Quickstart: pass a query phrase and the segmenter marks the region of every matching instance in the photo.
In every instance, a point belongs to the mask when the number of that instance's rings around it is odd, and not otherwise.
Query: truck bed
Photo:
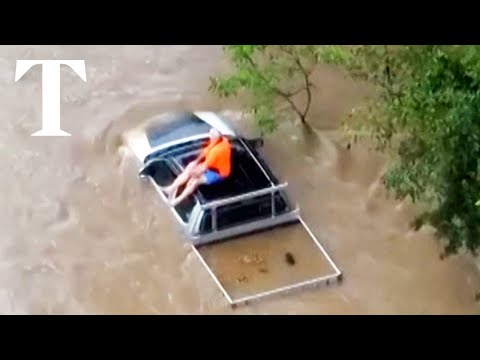
[[[341,274],[305,224],[301,221],[292,224],[276,228],[263,232],[223,242],[206,245],[195,249],[202,261],[232,304],[240,303],[311,284],[333,281]]]

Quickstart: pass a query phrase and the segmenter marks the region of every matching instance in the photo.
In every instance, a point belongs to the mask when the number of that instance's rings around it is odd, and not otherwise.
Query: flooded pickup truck
[[[280,183],[258,151],[263,143],[262,139],[246,139],[238,134],[226,121],[216,114],[209,112],[191,113],[170,113],[161,115],[148,122],[144,129],[129,141],[129,146],[141,163],[138,176],[149,179],[162,199],[167,203],[167,198],[160,188],[172,183],[187,165],[197,157],[209,140],[209,132],[212,127],[228,138],[232,146],[232,173],[225,181],[214,185],[203,185],[188,199],[175,207],[171,208],[183,235],[231,305],[238,304],[310,285],[328,284],[342,279],[342,274],[300,215],[299,208],[295,206],[289,196],[287,183]]]

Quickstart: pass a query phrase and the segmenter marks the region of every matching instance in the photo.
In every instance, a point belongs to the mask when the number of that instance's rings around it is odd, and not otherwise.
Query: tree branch
[[[307,92],[307,104],[301,118],[302,119],[302,123],[306,123],[306,116],[309,110],[311,103],[312,96],[311,91],[309,84],[310,84],[309,74],[304,67],[299,58],[295,56],[295,61],[299,67],[304,77],[305,84],[305,88]]]
[[[296,107],[297,113],[299,115],[303,124],[307,123],[306,122],[306,115],[307,115],[311,105],[312,95],[310,85],[311,85],[310,78],[311,73],[313,73],[313,67],[307,71],[306,69],[297,55],[297,54],[293,53],[288,46],[279,46],[280,50],[292,57],[294,61],[297,65],[304,78],[305,86],[304,84],[304,89],[307,93],[307,104],[302,114]]]
[[[386,67],[385,70],[387,78],[387,83],[382,85],[387,89],[387,91],[390,97],[395,98],[397,98],[401,103],[400,93],[395,92],[393,88],[393,82],[391,70],[391,60],[389,52],[388,45],[384,45],[385,52],[386,56],[385,63]]]
[[[295,112],[301,117],[302,121],[303,123],[304,121],[304,116],[293,101],[291,99],[291,94],[286,93],[280,89],[274,86],[273,89],[276,93],[289,103]],[[253,60],[249,55],[246,55],[246,58],[249,63],[263,81],[268,84],[269,83],[267,79],[262,75],[258,68],[258,67]],[[299,90],[302,91],[303,89]]]
[[[285,93],[285,95],[288,95],[286,96],[291,97],[297,95],[306,89],[303,87],[299,89],[290,93]]]

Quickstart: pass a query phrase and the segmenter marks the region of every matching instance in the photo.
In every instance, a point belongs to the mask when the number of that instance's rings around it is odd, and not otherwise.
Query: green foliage
[[[430,210],[421,216],[422,220],[431,223],[447,241],[446,250],[450,254],[464,247],[474,252],[480,247],[480,204],[478,200],[480,192],[480,46],[439,46],[435,45],[421,46],[366,46],[319,46],[316,50],[317,55],[325,62],[342,66],[351,76],[369,81],[378,88],[378,96],[362,116],[355,116],[348,121],[347,126],[356,131],[367,130],[382,148],[388,148],[393,154],[391,165],[385,177],[387,187],[395,192],[400,199],[409,196],[415,201],[422,201],[430,205]]]
[[[270,133],[276,130],[279,123],[282,119],[291,118],[293,113],[305,124],[312,98],[310,77],[316,63],[317,59],[315,46],[267,45],[231,45],[223,47],[233,66],[233,72],[227,76],[212,77],[210,90],[221,97],[226,98],[242,95],[248,96],[248,110],[253,114],[257,126],[263,132]],[[294,97],[302,93],[306,93],[306,104],[300,106],[294,101]]]
[[[347,129],[355,134],[370,133],[380,149],[390,151],[391,161],[385,179],[386,186],[400,198],[408,197],[429,205],[429,210],[416,220],[417,227],[423,222],[431,223],[447,241],[446,250],[450,253],[464,247],[475,253],[480,244],[480,47],[437,45],[411,46],[369,45],[351,46],[234,45],[224,47],[234,70],[228,76],[212,78],[210,90],[223,97],[246,95],[248,106],[259,128],[266,133],[275,131],[280,121],[295,115],[305,124],[312,98],[310,76],[319,61],[340,66],[351,76],[371,83],[378,89],[376,98],[347,121]],[[293,100],[297,94],[307,95],[303,108]]]

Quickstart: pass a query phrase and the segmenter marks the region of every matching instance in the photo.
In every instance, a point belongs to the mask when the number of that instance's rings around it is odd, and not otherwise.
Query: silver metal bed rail
[[[202,209],[206,210],[237,202],[238,201],[250,199],[259,196],[266,194],[270,194],[287,187],[288,183],[281,184],[262,189],[235,196],[230,198],[213,201],[202,205]]]

